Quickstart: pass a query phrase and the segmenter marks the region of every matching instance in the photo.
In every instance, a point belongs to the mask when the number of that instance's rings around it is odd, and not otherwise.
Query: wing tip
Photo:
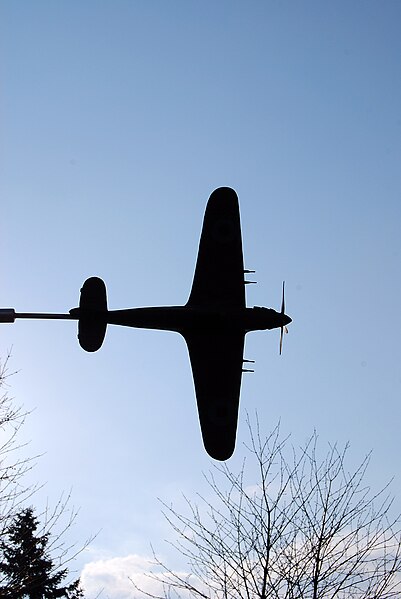
[[[231,458],[234,452],[234,448],[233,448],[228,451],[222,451],[218,450],[218,451],[208,449],[205,447],[206,450],[209,456],[214,459],[214,460],[223,462],[229,460],[227,459]]]
[[[212,434],[210,430],[206,436],[204,428],[202,428],[202,433],[203,443],[207,454],[215,460],[220,461],[225,461],[232,457],[235,449],[236,439],[236,429],[234,434],[227,434],[227,430],[214,430]]]
[[[233,188],[226,186],[216,188],[210,195],[209,201],[213,199],[214,200],[218,199],[220,202],[222,199],[231,200],[229,201],[236,200],[238,203],[238,196],[236,192]]]

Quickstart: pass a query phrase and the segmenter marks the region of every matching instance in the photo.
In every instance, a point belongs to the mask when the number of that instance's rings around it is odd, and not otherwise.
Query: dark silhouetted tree
[[[234,473],[226,463],[217,466],[207,478],[212,498],[199,498],[197,504],[187,498],[187,514],[178,513],[172,506],[164,504],[164,513],[178,538],[173,545],[185,560],[188,566],[177,571],[169,567],[154,555],[157,570],[148,576],[161,586],[158,594],[141,591],[149,597],[191,597],[199,599],[387,599],[401,596],[401,538],[399,517],[391,518],[392,500],[387,494],[387,487],[375,495],[364,482],[369,456],[350,474],[346,466],[347,446],[343,451],[332,445],[323,459],[319,459],[316,433],[299,451],[289,450],[287,440],[280,440],[278,427],[267,439],[261,437],[258,424],[254,433],[249,426],[251,442],[247,448],[248,454],[240,472]],[[253,467],[252,476],[248,474],[249,467]]]
[[[66,586],[61,585],[68,573],[68,568],[57,569],[47,550],[50,537],[49,533],[40,533],[39,528],[39,520],[35,517],[33,508],[29,507],[21,510],[15,517],[7,532],[6,539],[0,543],[1,556],[0,571],[4,576],[3,584],[0,588],[0,597],[6,599],[21,599],[25,597],[32,599],[53,599],[61,597],[72,599],[83,597],[78,580]]]

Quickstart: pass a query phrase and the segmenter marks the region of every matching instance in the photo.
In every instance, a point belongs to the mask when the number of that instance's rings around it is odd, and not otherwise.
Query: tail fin
[[[81,289],[79,308],[78,335],[78,339],[80,344],[83,349],[89,352],[95,352],[101,347],[106,333],[107,323],[107,296],[106,287],[104,281],[97,277],[91,277],[85,281]]]

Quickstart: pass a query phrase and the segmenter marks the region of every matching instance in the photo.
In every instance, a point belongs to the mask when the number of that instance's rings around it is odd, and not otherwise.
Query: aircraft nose
[[[284,325],[290,324],[292,322],[292,318],[291,318],[288,316],[287,315],[283,315]]]

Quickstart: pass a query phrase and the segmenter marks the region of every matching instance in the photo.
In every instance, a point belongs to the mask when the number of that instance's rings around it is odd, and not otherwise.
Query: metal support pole
[[[65,320],[79,320],[78,316],[67,313],[62,314],[42,313],[18,313],[12,308],[5,308],[0,310],[0,323],[13,323],[17,319],[35,319],[58,320],[62,319]]]

